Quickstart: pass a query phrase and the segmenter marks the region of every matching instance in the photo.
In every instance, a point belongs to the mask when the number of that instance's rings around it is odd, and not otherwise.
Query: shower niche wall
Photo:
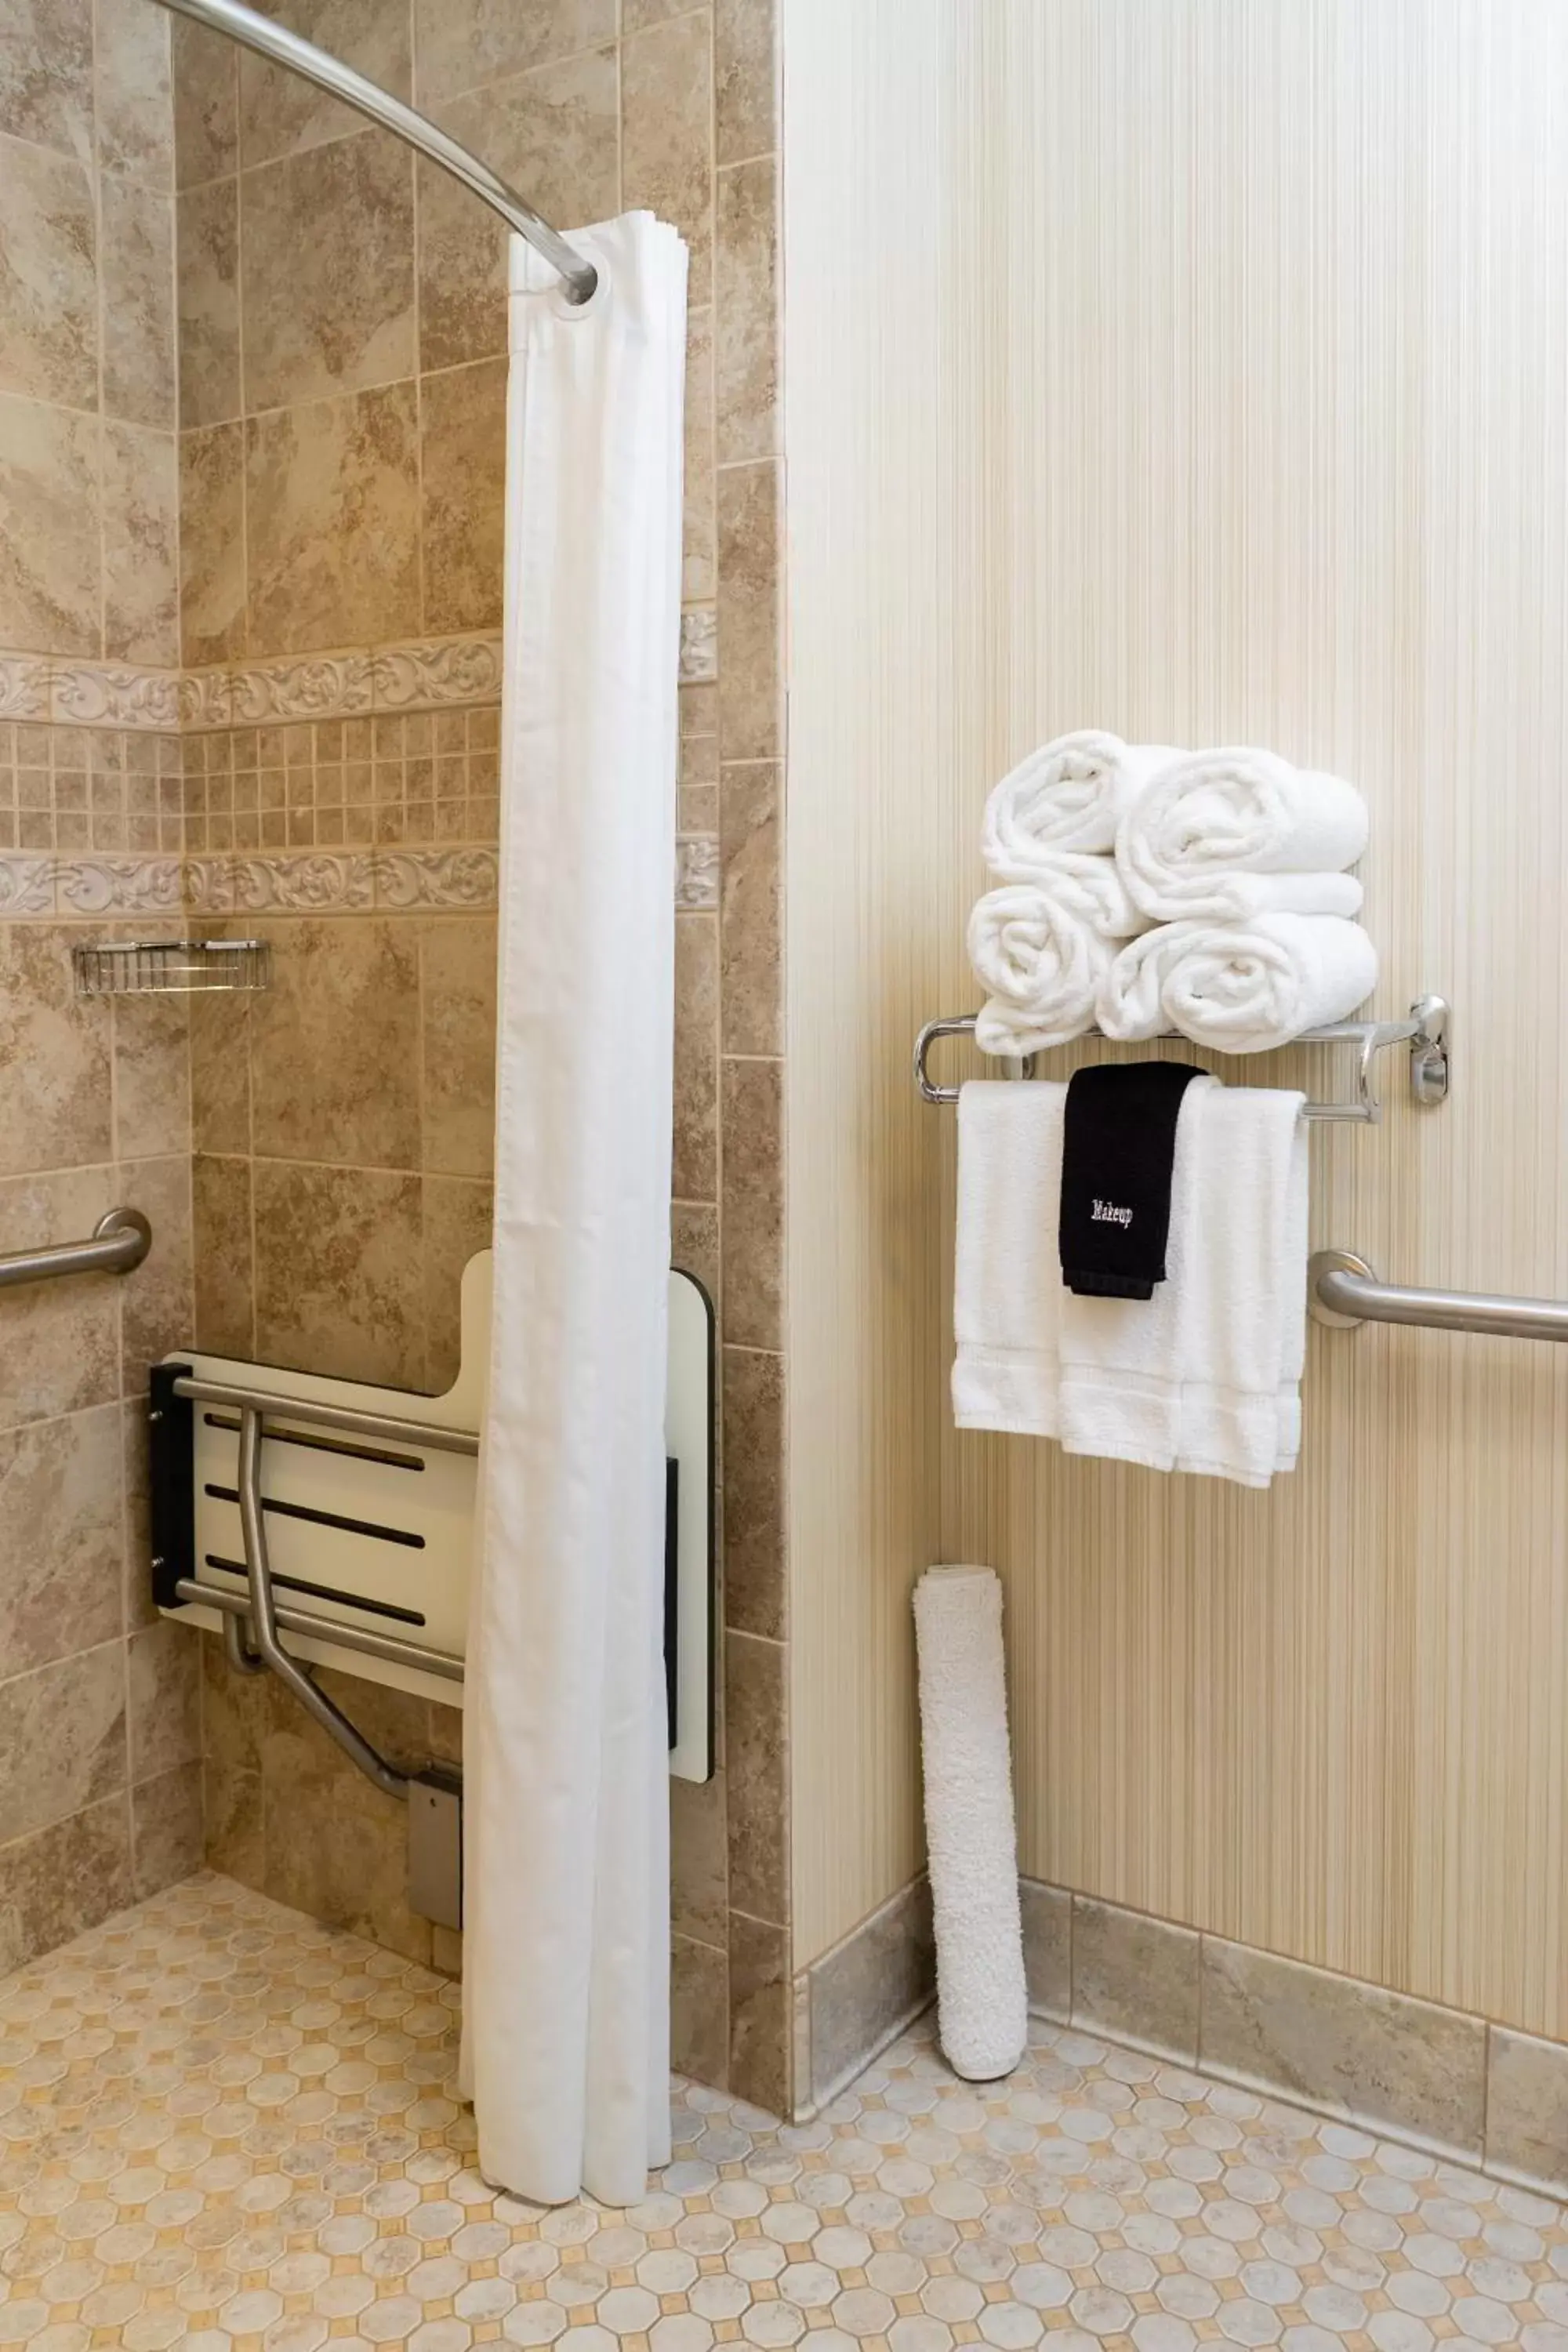
[[[0,1070],[13,1104],[0,1246],[91,1228],[51,1170],[136,1168],[136,1181],[82,1181],[149,1206],[154,1253],[118,1290],[0,1302],[0,1342],[60,1366],[6,1412],[91,1436],[98,1549],[114,1554],[114,1669],[0,1664],[0,1698],[47,1744],[121,1758],[65,1773],[55,1820],[15,1797],[0,1816],[0,1886],[41,1885],[71,1846],[69,1902],[27,1901],[16,1958],[130,1899],[130,1788],[168,1774],[165,1870],[196,1859],[415,1958],[455,1968],[459,1954],[408,1906],[398,1813],[267,1680],[235,1674],[216,1639],[152,1618],[134,1404],[153,1360],[179,1348],[434,1395],[457,1377],[461,1269],[489,1238],[505,331],[500,226],[378,129],[147,0],[43,0],[33,15],[54,95],[0,74],[0,132],[20,172],[0,174],[0,230],[54,253],[31,182],[104,187],[95,257],[110,341],[83,358],[96,285],[0,351],[0,501],[48,518],[0,578],[0,704],[37,733],[0,720],[0,999],[19,1046]],[[688,414],[673,1255],[720,1301],[720,1428],[731,1444],[715,1777],[674,1789],[675,2038],[682,2065],[777,2107],[787,2099],[787,1908],[784,1861],[777,805],[779,802],[773,33],[767,8],[745,0],[634,26],[601,0],[563,21],[541,0],[453,15],[432,0],[332,8],[296,0],[284,20],[436,116],[565,226],[647,204],[680,226],[692,253]],[[176,928],[266,943],[272,983],[264,993],[85,1006],[70,997],[68,938],[163,937]],[[325,1670],[322,1682],[388,1752],[455,1760],[461,1719],[445,1702]],[[0,1526],[47,1522],[78,1555],[79,1509],[0,1474]]]

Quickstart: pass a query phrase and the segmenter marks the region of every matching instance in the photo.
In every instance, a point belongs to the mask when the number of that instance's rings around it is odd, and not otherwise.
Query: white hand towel
[[[1173,747],[1128,745],[1113,733],[1080,730],[1058,738],[1029,754],[994,788],[987,800],[983,826],[983,852],[988,867],[1001,880],[1027,881],[1062,853],[1110,851],[1120,821],[1152,778],[1181,755]]]
[[[966,940],[972,967],[989,996],[977,1023],[977,1041],[984,1052],[1016,1055],[1054,1046],[1081,1034],[1093,1024],[1099,994],[1110,970],[1114,944],[1142,927],[1110,858],[1084,856],[1066,861],[1033,883],[1010,885],[984,894],[972,910]]]
[[[1370,937],[1359,925],[1341,918],[1276,913],[1237,923],[1181,922],[1163,926],[1132,940],[1119,952],[1104,976],[1098,999],[1099,1021],[1106,1034],[1124,1041],[1152,1037],[1170,1026],[1198,1043],[1232,1053],[1258,1053],[1284,1045],[1306,1030],[1348,1019],[1377,984],[1378,960]]]
[[[1152,919],[1235,921],[1274,911],[1354,917],[1363,903],[1362,885],[1343,870],[1357,860],[1366,846],[1369,821],[1365,803],[1355,786],[1325,772],[1300,770],[1264,750],[1226,749],[1180,757],[1152,781],[1120,823],[1116,856],[1134,900]]]
[[[1177,1121],[1164,1280],[1149,1301],[1062,1294],[1057,1320],[1060,1373],[1057,1414],[1063,1450],[1172,1470],[1181,1451],[1183,1389],[1193,1287],[1207,1276],[1207,1233],[1199,1226],[1202,1135],[1208,1107],[1221,1087],[1206,1074],[1190,1082],[1183,1096]],[[1057,1217],[1049,1204],[1043,1214],[1053,1255],[1057,1246]],[[1278,1364],[1271,1370],[1267,1404],[1273,1416]]]
[[[959,1154],[955,1260],[955,1357],[952,1382],[954,1419],[959,1427],[1049,1436],[1056,1433],[1058,1377],[1058,1335],[1063,1291],[1057,1238],[1066,1083],[981,1081],[961,1087],[958,1108]]]
[[[1181,1302],[1183,1376],[1175,1468],[1266,1487],[1275,1471],[1294,1468],[1300,1439],[1300,1381],[1305,1356],[1308,1138],[1300,1115],[1304,1096],[1287,1090],[1219,1087],[1205,1104]]]

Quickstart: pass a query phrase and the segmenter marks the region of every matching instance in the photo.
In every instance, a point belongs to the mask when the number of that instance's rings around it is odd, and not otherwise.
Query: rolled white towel
[[[1285,1045],[1305,1030],[1348,1019],[1377,983],[1378,960],[1372,940],[1359,925],[1340,918],[1270,912],[1243,923],[1170,923],[1131,941],[1113,961],[1098,998],[1100,1024],[1108,1035],[1125,1040],[1150,1037],[1171,1026],[1198,1043],[1232,1053],[1263,1052]]]
[[[1112,860],[1079,856],[1064,862],[1033,883],[1009,885],[984,894],[973,906],[966,941],[973,970],[989,995],[977,1022],[976,1040],[985,1053],[1019,1055],[1057,1045],[1083,1034],[1093,1024],[1097,999],[1110,968],[1115,942],[1139,929],[1142,919],[1130,903]]]
[[[1064,853],[1108,852],[1114,845],[1119,822],[1151,779],[1180,755],[1173,747],[1129,745],[1112,732],[1079,730],[1062,735],[1029,754],[991,791],[984,814],[982,847],[987,866],[1001,880],[1027,881]]]
[[[1209,751],[1180,757],[1152,780],[1121,821],[1116,842],[1117,861],[1135,903],[1153,920],[1241,921],[1269,911],[1354,917],[1363,903],[1362,885],[1345,871],[1365,850],[1369,823],[1365,803],[1353,784],[1322,771],[1300,770],[1268,751],[1243,748]]]

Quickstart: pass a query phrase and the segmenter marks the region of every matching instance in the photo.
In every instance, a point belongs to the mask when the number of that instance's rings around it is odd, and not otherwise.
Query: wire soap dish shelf
[[[77,994],[81,997],[121,996],[138,993],[181,993],[262,990],[269,986],[271,952],[268,942],[253,940],[187,940],[112,942],[76,946],[72,950]]]
[[[1415,1002],[1406,1019],[1388,1022],[1351,1021],[1306,1031],[1290,1045],[1346,1045],[1357,1047],[1356,1093],[1350,1100],[1307,1101],[1302,1114],[1309,1119],[1335,1123],[1378,1123],[1384,1110],[1377,1083],[1378,1055],[1387,1048],[1403,1045],[1409,1048],[1411,1095],[1416,1104],[1429,1107],[1446,1100],[1450,1083],[1450,1053],[1447,1034],[1451,1008],[1443,997],[1429,993]],[[921,1030],[914,1048],[913,1073],[921,1095],[929,1104],[952,1105],[958,1101],[959,1087],[937,1085],[929,1075],[931,1047],[942,1037],[973,1034],[979,1015],[969,1013],[931,1020]],[[1036,1075],[1037,1055],[1005,1059],[1004,1067],[1026,1079]],[[1195,1044],[1174,1031],[1162,1033],[1162,1040]],[[1083,1034],[1086,1040],[1102,1039],[1104,1033],[1093,1028]]]

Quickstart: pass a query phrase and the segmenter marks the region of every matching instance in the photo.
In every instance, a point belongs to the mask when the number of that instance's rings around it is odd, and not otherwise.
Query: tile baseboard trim
[[[794,1978],[794,2120],[808,2123],[932,2004],[936,1989],[929,1882],[922,1873],[856,1926],[841,1941]]]
[[[1200,2075],[1278,2099],[1551,2197],[1568,2197],[1568,2043],[1534,2036],[1478,2015],[1026,1877],[1021,1884],[1030,2011],[1161,2057]]]

